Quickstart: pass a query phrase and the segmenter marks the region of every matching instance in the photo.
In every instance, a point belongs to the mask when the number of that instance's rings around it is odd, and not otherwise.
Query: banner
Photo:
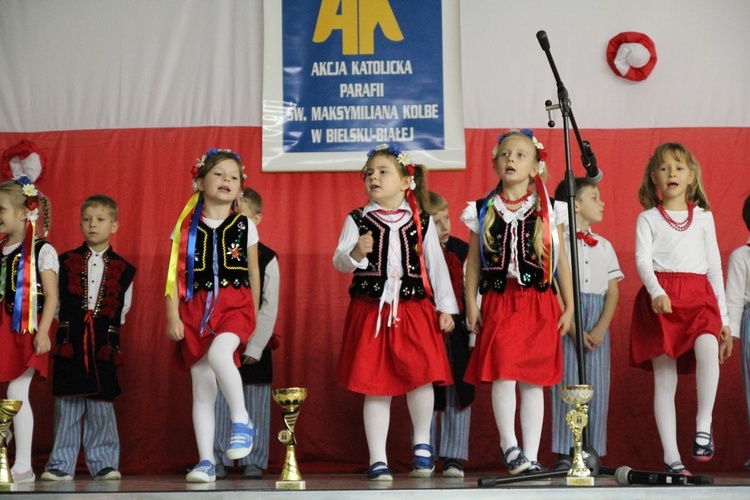
[[[459,7],[457,0],[325,0],[310,2],[267,0],[264,4],[265,21],[263,115],[263,171],[286,171],[359,170],[363,165],[366,151],[381,143],[398,144],[416,163],[424,163],[431,169],[465,169],[465,155],[460,74]]]

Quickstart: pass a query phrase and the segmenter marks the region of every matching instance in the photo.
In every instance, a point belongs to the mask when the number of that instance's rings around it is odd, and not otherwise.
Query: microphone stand
[[[572,170],[570,144],[570,126],[571,124],[581,152],[581,159],[587,172],[593,163],[595,168],[595,158],[588,143],[582,140],[577,124],[575,120],[568,93],[560,77],[550,50],[550,45],[545,31],[539,31],[536,36],[548,60],[557,85],[558,104],[554,105],[548,99],[545,104],[549,119],[548,125],[551,129],[555,124],[551,117],[551,110],[559,109],[562,115],[566,164],[565,179],[566,198],[569,224],[570,256],[574,296],[574,316],[576,343],[576,355],[578,363],[578,382],[583,385],[587,384],[586,368],[584,362],[585,355],[583,339],[582,313],[578,253],[576,238],[575,196],[576,192],[575,183],[575,176]],[[595,476],[601,473],[601,464],[597,451],[590,445],[589,434],[589,428],[585,427],[583,431],[584,459]]]

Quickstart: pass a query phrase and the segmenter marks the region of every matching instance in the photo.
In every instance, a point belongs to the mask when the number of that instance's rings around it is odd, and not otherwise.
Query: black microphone
[[[549,51],[550,47],[550,44],[546,33],[544,30],[540,30],[536,35],[537,38],[543,51]]]
[[[602,179],[603,175],[597,166],[597,161],[595,156],[588,141],[582,141],[584,151],[583,151],[581,156],[582,162],[587,173],[586,178],[587,181],[592,184],[598,184]]]
[[[713,478],[709,476],[695,475],[697,476],[687,476],[679,474],[643,471],[632,470],[630,467],[624,466],[618,468],[615,472],[615,479],[618,485],[626,486],[635,484],[644,485],[655,485],[682,486],[690,484],[703,485],[709,485],[713,484]]]

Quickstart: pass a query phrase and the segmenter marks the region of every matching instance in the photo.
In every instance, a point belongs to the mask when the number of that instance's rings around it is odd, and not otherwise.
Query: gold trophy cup
[[[18,413],[22,405],[22,401],[6,399],[0,400],[0,489],[11,489],[13,482],[8,459],[7,446],[7,437],[9,434],[9,429],[14,416]]]
[[[282,416],[286,429],[281,430],[278,435],[278,439],[282,444],[286,445],[286,454],[281,474],[279,479],[276,483],[276,489],[282,489],[301,490],[305,489],[305,483],[299,471],[296,459],[295,450],[296,442],[294,434],[295,425],[300,411],[300,407],[306,398],[307,394],[307,388],[292,387],[273,390],[273,398],[282,408]]]
[[[561,387],[561,396],[564,401],[574,407],[566,413],[566,423],[573,433],[574,439],[574,454],[571,468],[568,470],[566,481],[568,486],[594,486],[594,477],[591,476],[591,472],[585,463],[582,452],[582,436],[583,430],[588,422],[588,403],[593,395],[593,386],[589,385],[566,385]]]

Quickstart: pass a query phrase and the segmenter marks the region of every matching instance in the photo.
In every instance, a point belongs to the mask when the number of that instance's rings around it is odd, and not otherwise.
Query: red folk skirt
[[[11,328],[12,318],[0,309],[0,382],[8,382],[14,380],[20,376],[29,368],[34,368],[37,376],[43,379],[47,377],[49,366],[49,352],[37,357],[33,344],[36,335],[28,334],[20,334],[13,332]],[[49,332],[51,344],[54,345],[54,329],[50,328]]]
[[[671,273],[657,272],[657,279],[671,301],[672,313],[666,314],[656,314],[652,308],[652,300],[645,287],[641,288],[635,299],[631,327],[631,366],[652,370],[652,359],[664,354],[677,360],[678,373],[693,373],[695,369],[694,343],[698,336],[705,334],[714,335],[718,340],[722,326],[722,322],[717,300],[712,287],[706,275],[689,273]]]
[[[338,363],[338,381],[341,386],[351,391],[368,395],[387,396],[403,395],[426,384],[433,383],[448,385],[453,383],[443,335],[440,329],[435,308],[431,300],[414,298],[400,301],[398,307],[399,320],[389,327],[387,323],[390,305],[385,304],[381,313],[381,325],[376,337],[376,327],[378,318],[379,298],[356,297],[351,300],[345,321],[344,333]]]
[[[240,345],[234,354],[235,366],[240,367],[240,356],[244,350],[245,345],[255,330],[256,324],[252,294],[249,288],[242,288],[236,289],[230,286],[219,290],[219,298],[214,308],[203,332],[199,334],[200,325],[202,320],[207,299],[207,293],[204,289],[197,292],[189,302],[181,301],[179,305],[180,317],[184,326],[184,339],[177,343],[186,368],[189,368],[206,354],[215,336],[223,333],[230,332],[236,334],[240,339]]]
[[[543,292],[534,287],[523,288],[514,280],[509,280],[503,294],[492,290],[483,295],[481,308],[483,324],[465,374],[465,380],[475,386],[482,382],[491,382],[499,379],[518,381],[541,386],[552,386],[561,382],[563,367],[562,343],[557,324],[561,315],[561,310],[556,296],[550,288]]]

